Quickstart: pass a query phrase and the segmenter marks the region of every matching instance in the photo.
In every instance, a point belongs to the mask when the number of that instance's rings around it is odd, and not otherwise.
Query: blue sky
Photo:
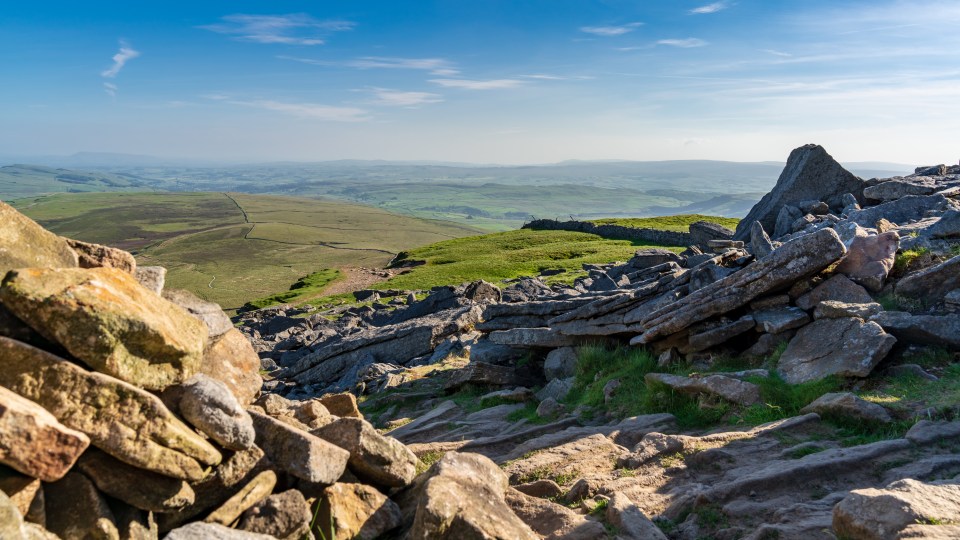
[[[795,146],[817,141],[843,161],[954,162],[960,157],[956,124],[960,105],[960,1],[604,0],[499,0],[252,2],[43,2],[7,2],[0,18],[0,119],[0,155],[61,155],[87,151],[230,160],[426,159],[494,163],[539,163],[573,159],[674,159],[783,160]]]

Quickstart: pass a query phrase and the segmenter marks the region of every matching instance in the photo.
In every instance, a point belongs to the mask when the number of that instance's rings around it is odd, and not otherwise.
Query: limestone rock
[[[562,505],[522,493],[519,489],[508,489],[506,496],[506,502],[518,517],[539,535],[551,540],[605,540],[609,538],[604,526],[600,522],[589,520],[584,516]]]
[[[692,245],[699,245],[706,246],[712,240],[729,240],[733,238],[734,231],[715,223],[700,220],[691,224],[688,228]]]
[[[635,315],[628,313],[624,320],[627,324],[639,322],[644,329],[642,334],[632,340],[632,344],[644,344],[677,332],[695,323],[740,307],[765,294],[782,288],[822,270],[844,255],[845,249],[833,229],[823,229],[814,233],[800,237],[783,245],[762,261],[756,261],[735,273],[650,313],[643,309]]]
[[[80,473],[70,472],[60,480],[44,487],[47,512],[46,529],[64,539],[81,538],[90,538],[119,540],[119,535],[114,516],[106,501],[98,492],[90,480]]]
[[[308,535],[312,515],[303,494],[299,491],[291,489],[277,494],[271,495],[254,505],[242,515],[237,528],[244,531],[268,535],[281,540],[300,540]],[[345,539],[351,537],[344,535]]]
[[[271,493],[277,482],[277,476],[273,471],[267,470],[257,475],[240,490],[204,519],[208,523],[217,523],[223,525],[229,525],[235,521],[248,509],[265,498]]]
[[[693,378],[661,373],[648,373],[645,377],[646,384],[661,384],[681,393],[692,394],[703,394],[720,397],[728,401],[743,405],[751,405],[760,401],[760,388],[754,384],[723,375],[711,375],[700,378]]]
[[[220,336],[211,340],[205,349],[202,363],[200,367],[200,372],[225,384],[244,407],[248,406],[259,394],[262,386],[262,379],[259,374],[260,360],[249,341],[242,333],[235,329],[231,329]]]
[[[801,327],[808,323],[810,319],[806,312],[801,309],[789,306],[761,310],[753,313],[753,317],[756,321],[757,326],[763,329],[763,331],[769,334],[779,334],[783,332]]]
[[[24,474],[48,482],[56,481],[64,476],[90,443],[90,439],[84,434],[64,426],[52,415],[42,407],[0,386],[0,462]]]
[[[139,509],[155,512],[172,512],[194,503],[195,499],[194,491],[186,482],[134,467],[118,460],[99,450],[91,449],[82,455],[77,465],[78,469],[92,481],[100,491]]]
[[[407,536],[413,540],[456,540],[467,538],[482,540],[535,540],[540,538],[510,510],[505,501],[505,493],[508,487],[507,478],[494,462],[482,455],[448,452],[427,471],[409,495],[414,516],[413,524]]]
[[[918,445],[926,445],[934,442],[951,440],[960,437],[960,421],[948,422],[940,421],[920,420],[909,429],[905,436],[906,439]]]
[[[135,273],[137,265],[134,256],[123,250],[102,245],[89,243],[71,239],[65,238],[68,244],[78,254],[78,260],[80,268],[96,268],[101,267],[116,268],[131,274]]]
[[[878,324],[887,332],[903,341],[945,347],[952,349],[960,349],[960,314],[939,315],[915,315],[905,312],[880,312],[870,320]]]
[[[515,369],[511,367],[489,364],[482,362],[470,362],[469,364],[453,373],[443,386],[446,391],[454,391],[467,384],[488,385],[508,387],[513,387],[530,383],[528,379],[519,375]]]
[[[726,322],[696,333],[692,333],[687,340],[692,351],[701,351],[721,344],[737,336],[754,329],[756,322],[753,316],[747,315],[735,321]]]
[[[843,274],[872,291],[877,292],[881,290],[888,275],[893,266],[896,253],[899,247],[899,234],[894,230],[877,235],[858,234],[852,241],[848,248],[847,256],[841,261],[836,270],[839,274]]]
[[[755,221],[751,227],[750,236],[750,244],[753,255],[759,260],[768,256],[775,248],[770,238],[759,221]]]
[[[134,273],[135,279],[145,288],[159,295],[162,293],[165,283],[165,277],[167,272],[166,268],[159,266],[138,266]]]
[[[555,379],[562,379],[570,377],[575,374],[577,359],[576,351],[571,347],[556,348],[548,354],[544,362],[544,375],[547,381]]]
[[[541,479],[514,486],[515,489],[526,495],[539,498],[551,498],[558,497],[564,493],[563,489],[555,481],[548,479]]]
[[[171,531],[164,538],[164,540],[275,540],[272,536],[233,529],[220,524],[200,522],[194,522]]]
[[[913,298],[919,298],[934,299],[941,298],[951,291],[960,287],[960,256],[956,256],[942,263],[919,272],[909,274],[897,283],[896,290],[897,294]]]
[[[308,433],[299,430],[269,416],[250,411],[256,431],[256,443],[276,465],[295,477],[311,482],[332,484],[343,474],[350,456],[349,452]]]
[[[218,304],[201,299],[188,291],[176,289],[164,289],[162,293],[163,298],[182,308],[206,325],[210,338],[214,338],[234,329],[233,323]]]
[[[815,287],[809,292],[799,297],[795,304],[802,309],[809,310],[815,308],[820,301],[830,300],[853,304],[873,303],[873,299],[863,287],[853,282],[844,275],[835,275]]]
[[[899,199],[909,195],[917,195],[924,196],[933,194],[937,189],[933,183],[918,182],[905,179],[891,179],[864,189],[864,197],[876,201],[891,201]]]
[[[902,225],[922,219],[931,211],[941,213],[954,208],[949,199],[940,194],[925,196],[908,195],[898,199],[862,209],[857,211],[850,212],[847,217],[851,221],[865,227],[872,227],[879,219],[883,218],[897,224]]]
[[[619,537],[625,540],[667,540],[667,538],[659,528],[634,504],[622,493],[614,493],[607,505],[606,512],[607,521],[618,529]]]
[[[342,418],[311,432],[316,436],[345,450],[350,454],[348,463],[351,471],[365,481],[379,485],[391,487],[401,487],[409,484],[416,475],[416,466],[419,460],[404,444],[391,437],[381,435],[374,427],[363,419],[353,418]]]
[[[317,523],[317,527],[326,538],[355,538],[359,540],[375,540],[401,525],[401,515],[399,507],[392,501],[375,489],[367,485],[354,483],[337,483],[326,488],[321,496]]]
[[[183,384],[183,394],[179,403],[179,411],[187,421],[225,448],[233,450],[242,450],[250,448],[254,444],[255,434],[251,418],[227,387],[223,383],[201,374],[193,377]]]
[[[145,290],[128,273],[112,268],[87,269],[23,269],[10,272],[0,288],[0,300],[14,314],[46,337],[60,344],[74,356],[99,371],[148,389],[160,389],[184,380],[195,373],[200,367],[205,339],[204,327],[178,307]]]
[[[507,345],[515,347],[550,348],[565,347],[573,345],[574,343],[572,338],[550,328],[514,328],[509,330],[494,331],[489,334],[490,341],[496,344]]]
[[[885,408],[877,404],[866,401],[849,392],[825,394],[800,410],[800,414],[816,413],[823,417],[837,417],[860,422],[888,423],[893,420]]]
[[[735,241],[748,239],[750,229],[755,221],[759,221],[766,230],[773,230],[778,213],[784,205],[795,205],[801,202],[811,200],[825,201],[829,204],[838,205],[842,196],[847,193],[853,193],[862,203],[863,181],[846,170],[828,154],[821,146],[809,144],[793,150],[788,158],[785,167],[772,191],[763,197],[740,222],[734,236]]]
[[[221,457],[218,451],[170,413],[158,398],[131,385],[102,374],[88,372],[77,366],[43,351],[0,336],[0,384],[43,407],[66,426],[86,434],[95,446],[129,464],[176,478],[196,481],[204,476],[205,465],[214,465],[220,462]]]
[[[829,300],[824,300],[817,304],[814,310],[814,319],[856,317],[862,319],[867,320],[883,311],[882,306],[878,303],[855,304]]]
[[[0,279],[10,270],[18,268],[67,268],[79,266],[77,256],[64,239],[48,231],[7,204],[0,202],[0,250]]]
[[[555,379],[551,380],[540,390],[536,394],[537,399],[544,400],[551,398],[557,401],[562,401],[572,389],[575,381],[574,377],[570,377],[563,379]]]
[[[670,262],[678,263],[682,260],[679,255],[665,248],[644,248],[636,251],[634,256],[626,264],[634,269],[644,269]]]
[[[332,415],[340,417],[344,417],[363,418],[357,406],[356,397],[351,393],[346,393],[332,394],[324,395],[319,398],[321,404],[325,406]]]
[[[787,382],[794,384],[821,379],[829,375],[865,377],[887,355],[897,339],[885,333],[880,325],[855,318],[820,319],[800,329],[795,337],[791,340],[778,363],[778,370]]]
[[[833,527],[835,532],[846,537],[868,540],[892,540],[898,537],[898,533],[911,524],[937,522],[957,522],[960,518],[960,484],[931,484],[912,479],[905,479],[894,482],[883,489],[870,488],[854,490],[833,509]]]

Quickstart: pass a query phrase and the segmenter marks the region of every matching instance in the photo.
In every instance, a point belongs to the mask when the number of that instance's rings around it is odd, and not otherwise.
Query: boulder
[[[138,266],[134,273],[135,279],[145,288],[159,295],[161,294],[164,288],[167,269],[160,266]]]
[[[951,422],[943,421],[919,420],[907,432],[904,438],[918,445],[928,445],[935,442],[943,442],[960,437],[960,422],[955,421]]]
[[[311,482],[326,484],[332,484],[344,473],[350,453],[311,434],[300,430],[272,417],[250,410],[256,432],[256,445],[263,449],[267,457],[281,469],[298,478]]]
[[[538,534],[552,540],[605,540],[609,537],[603,524],[588,518],[563,505],[522,493],[519,489],[508,489],[506,496],[506,501],[515,514]]]
[[[70,472],[60,480],[45,486],[44,491],[46,502],[46,529],[64,539],[89,538],[119,540],[119,533],[113,513],[105,500],[86,476],[77,472]]]
[[[407,495],[406,502],[414,516],[408,536],[411,540],[457,540],[467,538],[491,540],[535,540],[540,537],[513,513],[505,501],[505,494],[509,484],[506,476],[492,460],[478,454],[448,452],[429,469]]]
[[[496,344],[525,348],[553,348],[570,346],[574,344],[574,339],[550,328],[514,328],[509,330],[494,331],[489,334],[490,341]]]
[[[544,374],[547,381],[555,379],[563,379],[575,375],[577,360],[576,350],[571,347],[563,347],[551,351],[547,356],[544,362]]]
[[[206,332],[204,327],[180,308],[146,290],[129,274],[114,268],[62,269],[23,269],[10,272],[0,286],[0,300],[13,313],[47,338],[60,344],[74,356],[96,370],[148,389],[158,390],[189,378],[198,370],[201,364]]]
[[[759,221],[755,221],[750,230],[750,245],[753,255],[759,260],[768,256],[775,248],[770,238]]]
[[[624,494],[618,492],[613,494],[606,507],[606,521],[618,529],[618,538],[625,540],[667,540],[667,536]]]
[[[66,426],[86,434],[94,445],[122,461],[143,469],[186,480],[200,480],[205,474],[205,466],[220,463],[221,455],[215,448],[170,413],[159,398],[124,382],[99,373],[88,372],[76,365],[22,343],[0,337],[0,384],[43,407]]]
[[[563,400],[573,388],[575,380],[573,376],[565,379],[552,379],[541,389],[536,394],[537,399],[544,400],[551,398],[558,402]]]
[[[78,266],[78,255],[71,249],[66,240],[48,231],[7,204],[0,202],[0,262],[0,279],[10,270],[20,268],[69,268]]]
[[[338,394],[328,394],[319,398],[320,403],[334,416],[342,417],[363,418],[358,408],[356,398],[352,393],[340,393]]]
[[[664,248],[644,248],[636,251],[634,256],[627,262],[627,266],[635,270],[645,269],[669,262],[678,263],[682,261],[681,257],[672,251]]]
[[[539,498],[553,498],[561,496],[565,491],[555,481],[548,479],[541,479],[513,486],[516,490],[526,495]]]
[[[251,507],[243,513],[237,526],[239,530],[266,535],[282,540],[299,540],[308,537],[312,518],[309,506],[301,492],[292,489],[280,493],[271,495]],[[352,538],[344,534],[343,538]]]
[[[135,273],[137,265],[134,256],[123,250],[106,246],[65,238],[66,242],[77,253],[80,268],[97,268],[102,267],[115,268],[131,274]]]
[[[84,434],[63,425],[43,407],[0,386],[0,462],[24,474],[48,482],[59,480],[67,473],[90,443],[90,439]]]
[[[694,395],[701,394],[719,397],[727,401],[742,405],[751,405],[760,401],[760,387],[754,384],[723,375],[710,375],[700,378],[686,377],[662,373],[649,373],[645,375],[646,385],[664,385],[677,392]]]
[[[864,227],[871,227],[881,218],[902,225],[919,220],[927,216],[929,212],[942,213],[952,209],[956,209],[952,202],[941,194],[936,194],[928,196],[906,196],[896,200],[848,213],[847,219]]]
[[[547,397],[537,405],[536,414],[538,418],[552,418],[562,413],[564,408],[554,397]]]
[[[277,481],[277,475],[271,469],[260,473],[203,520],[208,523],[217,523],[223,525],[229,525],[233,523],[247,510],[268,496],[276,485]]]
[[[936,299],[941,298],[953,290],[960,288],[960,256],[956,256],[948,260],[927,269],[907,275],[897,283],[896,293],[900,295],[913,298]]]
[[[883,311],[882,306],[878,303],[854,304],[831,300],[824,300],[817,304],[814,310],[814,319],[856,317],[862,319],[867,320]]]
[[[637,322],[643,327],[643,334],[631,340],[631,344],[645,344],[677,332],[695,323],[738,308],[765,294],[785,288],[799,280],[817,273],[833,263],[845,254],[845,249],[836,233],[831,229],[824,229],[801,237],[783,245],[762,261],[756,261],[735,273],[651,312],[641,308],[627,313],[623,322],[629,324]]]
[[[865,188],[863,193],[865,198],[877,201],[893,201],[908,196],[925,196],[930,195],[936,192],[937,188],[935,183],[931,181],[919,181],[912,179],[896,178],[893,178]],[[919,177],[925,180],[927,178]]]
[[[895,230],[876,235],[857,234],[850,243],[847,254],[835,270],[870,290],[876,292],[881,290],[888,275],[894,264],[895,256],[899,247],[899,235]]]
[[[802,309],[808,310],[814,309],[819,302],[827,300],[838,301],[851,304],[861,304],[872,303],[873,299],[863,287],[853,282],[845,276],[835,275],[815,287],[809,292],[797,298],[796,305]]]
[[[942,315],[915,315],[905,312],[896,312],[892,311],[879,313],[871,318],[874,323],[878,324],[888,333],[903,341],[949,348],[955,350],[960,350],[960,315],[956,314]]]
[[[259,357],[252,347],[248,339],[236,329],[232,329],[210,341],[204,351],[203,361],[200,367],[200,372],[225,384],[243,407],[248,405],[259,395],[263,382],[259,373],[260,365]]]
[[[234,328],[233,323],[218,304],[201,299],[189,291],[174,289],[164,289],[162,293],[163,298],[182,308],[205,324],[210,338],[219,336]]]
[[[14,502],[2,491],[0,491],[0,538],[7,538],[19,540],[25,538],[23,517]]]
[[[707,246],[711,240],[731,240],[735,232],[718,224],[700,220],[689,225],[690,241],[691,245]]]
[[[402,443],[391,437],[383,436],[367,421],[357,418],[342,418],[311,432],[316,436],[349,452],[348,464],[351,471],[359,478],[367,482],[386,487],[402,487],[408,485],[416,475],[416,469],[419,459]]]
[[[766,309],[753,312],[753,317],[756,321],[756,325],[768,334],[779,334],[783,332],[801,327],[808,323],[810,319],[806,312],[799,308],[788,306]]]
[[[924,233],[933,238],[960,238],[960,211],[953,210],[949,210],[942,215],[938,221],[926,229]]]
[[[773,231],[773,238],[780,238],[795,232],[795,224],[807,224],[804,220],[804,214],[797,208],[791,205],[783,205],[777,215]]]
[[[893,540],[899,537],[899,533],[910,525],[920,523],[948,523],[960,521],[960,485],[927,483],[912,479],[905,479],[894,482],[883,489],[855,489],[833,509],[833,530],[843,537],[869,540]]]
[[[90,449],[82,456],[77,465],[78,469],[92,481],[100,491],[139,509],[154,512],[171,512],[195,503],[194,490],[184,481],[137,468],[120,461],[97,449]]]
[[[354,483],[337,483],[326,488],[319,501],[320,506],[318,511],[317,528],[325,538],[346,538],[362,540],[373,540],[384,537],[388,533],[401,525],[401,515],[399,507],[395,503],[375,489],[366,485]]]
[[[740,222],[734,235],[735,240],[747,240],[753,223],[758,220],[766,230],[773,230],[780,210],[784,205],[796,205],[804,201],[813,200],[824,201],[833,206],[838,206],[843,195],[852,192],[862,204],[863,181],[846,170],[819,145],[808,144],[793,150],[787,160],[786,165],[772,191],[763,197]]]
[[[182,385],[182,395],[179,402],[179,411],[188,422],[225,448],[232,450],[242,450],[250,448],[254,444],[255,434],[251,418],[228,388],[223,383],[199,373]]]
[[[520,376],[515,369],[511,367],[489,364],[482,362],[472,362],[464,367],[454,372],[444,385],[444,389],[449,392],[454,391],[467,384],[513,387],[520,385],[525,385],[530,382],[527,378]]]
[[[164,537],[164,540],[276,540],[272,536],[233,529],[220,524],[200,522],[194,522],[171,531]]]
[[[821,379],[830,375],[866,377],[886,355],[896,342],[896,338],[884,332],[880,325],[855,318],[820,319],[802,328],[790,342],[779,360],[777,368],[787,383],[796,384]]]
[[[800,414],[816,413],[823,417],[833,417],[855,422],[882,423],[890,423],[892,418],[885,408],[877,404],[866,401],[849,392],[826,393],[800,410]]]
[[[737,336],[754,329],[756,322],[751,314],[734,321],[728,321],[722,322],[691,334],[688,339],[689,346],[692,351],[701,351],[721,344]]]

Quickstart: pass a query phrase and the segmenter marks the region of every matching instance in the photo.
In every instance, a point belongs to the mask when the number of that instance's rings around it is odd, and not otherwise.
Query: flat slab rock
[[[903,341],[944,347],[956,350],[960,348],[960,315],[956,314],[944,315],[915,315],[905,312],[881,312],[869,319],[878,324],[886,331]]]
[[[886,409],[878,404],[869,402],[849,392],[825,394],[800,410],[801,414],[816,413],[823,417],[828,416],[838,417],[863,422],[890,423],[892,419]]]
[[[909,274],[900,281],[896,287],[897,294],[913,298],[921,298],[936,299],[941,298],[953,290],[960,288],[960,256],[956,256],[942,263],[919,272]]]
[[[574,339],[549,328],[514,328],[514,329],[491,332],[489,336],[490,341],[497,344],[506,345],[517,347],[532,348],[553,348],[570,346],[574,344]]]
[[[159,398],[134,386],[100,373],[91,372],[46,352],[8,338],[0,337],[0,385],[42,406],[66,426],[86,434],[94,445],[117,458],[137,467],[184,480],[199,480],[204,477],[206,466],[219,464],[222,456],[213,446],[169,412]]]
[[[822,379],[830,375],[866,377],[887,354],[896,342],[896,338],[884,332],[880,325],[855,318],[820,319],[802,328],[790,342],[779,360],[777,368],[787,383],[794,384]]]
[[[703,394],[721,397],[727,401],[743,405],[751,405],[760,401],[760,389],[757,385],[722,375],[711,375],[701,378],[693,378],[661,373],[648,373],[645,377],[646,384],[662,384],[682,393],[693,394]]]
[[[913,524],[934,523],[955,523],[960,520],[960,485],[947,483],[943,484],[922,482],[914,479],[903,479],[895,482],[883,489],[864,489],[854,490],[835,507],[833,513],[833,528],[836,533],[848,538],[880,539],[899,538],[898,533]]]
[[[51,414],[41,406],[5,388],[0,385],[0,462],[20,472],[47,482],[55,481],[63,477],[70,469],[89,444],[90,440],[86,435],[63,425]]]

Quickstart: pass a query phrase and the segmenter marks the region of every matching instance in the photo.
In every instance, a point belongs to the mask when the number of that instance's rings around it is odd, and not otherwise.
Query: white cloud
[[[730,6],[725,1],[721,1],[698,7],[690,10],[690,14],[709,14],[718,12],[725,9]]]
[[[268,44],[279,44],[311,46],[324,44],[326,35],[333,32],[352,30],[355,26],[353,22],[341,20],[318,20],[306,14],[271,15],[259,15],[235,14],[222,17],[223,22],[199,27],[216,33],[236,35],[239,40]]]
[[[793,54],[780,51],[772,49],[763,49],[762,52],[765,52],[772,55],[782,57],[791,57],[794,55]]]
[[[503,89],[514,88],[523,85],[524,81],[513,79],[474,80],[463,79],[431,79],[430,82],[449,88],[458,88],[472,90],[480,90]]]
[[[424,70],[436,75],[449,76],[457,75],[459,71],[450,61],[440,58],[402,58],[380,57],[364,57],[347,63],[349,66],[362,69],[372,69],[376,68]]]
[[[271,100],[254,100],[252,101],[226,101],[231,104],[256,108],[283,113],[302,118],[340,122],[359,122],[369,120],[368,111],[358,108],[333,106],[309,103],[290,103]]]
[[[683,48],[692,48],[705,46],[709,43],[699,38],[687,38],[685,39],[665,39],[657,41],[656,44]]]
[[[116,85],[109,82],[104,82],[103,85],[105,92],[112,97],[115,97],[118,89]]]
[[[141,55],[140,52],[135,50],[124,41],[120,41],[120,50],[112,57],[114,64],[108,69],[101,72],[101,76],[108,78],[115,78],[128,61]]]
[[[402,91],[374,87],[366,90],[376,98],[373,104],[386,106],[415,107],[420,105],[443,102],[442,95],[428,92]]]
[[[629,33],[645,23],[640,22],[635,22],[624,25],[610,26],[589,26],[581,27],[580,30],[582,32],[600,36],[609,37],[617,36]]]

